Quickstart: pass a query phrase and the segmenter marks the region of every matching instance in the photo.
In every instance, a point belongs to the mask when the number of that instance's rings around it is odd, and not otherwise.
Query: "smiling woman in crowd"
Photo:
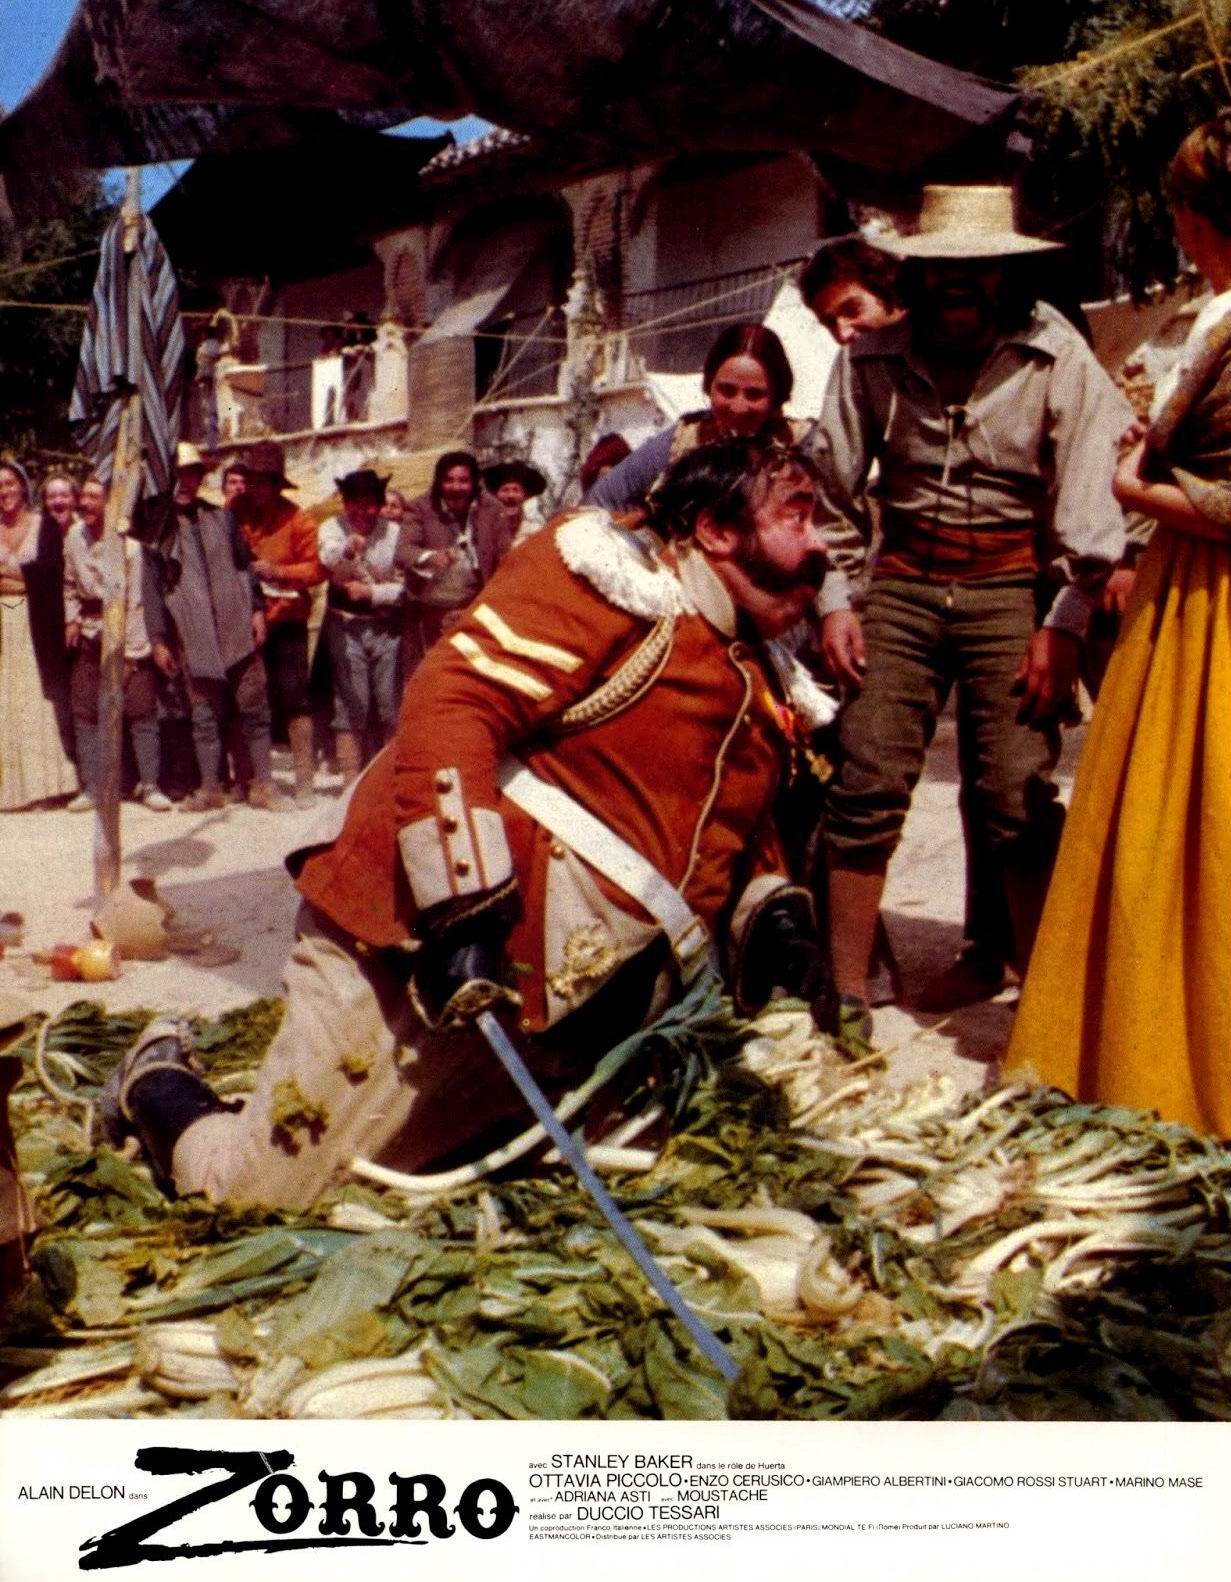
[[[585,504],[611,511],[626,511],[640,507],[654,485],[674,461],[695,448],[728,438],[756,438],[790,444],[802,436],[803,423],[797,428],[782,413],[793,389],[794,377],[786,351],[775,332],[757,323],[738,323],[725,328],[711,345],[702,370],[702,388],[709,400],[708,408],[685,416],[645,442],[598,481],[585,497]]]
[[[65,473],[51,473],[44,478],[41,493],[44,512],[55,522],[62,535],[66,535],[76,520],[79,495],[77,483]]]

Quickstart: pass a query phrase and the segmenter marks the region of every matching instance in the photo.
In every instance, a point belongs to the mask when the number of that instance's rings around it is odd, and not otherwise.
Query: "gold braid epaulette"
[[[673,612],[660,618],[645,638],[612,676],[594,691],[565,710],[556,724],[555,731],[559,734],[592,727],[609,719],[632,704],[651,687],[666,664],[672,648],[676,616]]]

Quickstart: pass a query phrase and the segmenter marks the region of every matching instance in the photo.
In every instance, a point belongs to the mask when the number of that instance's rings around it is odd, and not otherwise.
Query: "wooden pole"
[[[135,387],[124,399],[104,520],[102,564],[104,590],[101,637],[96,818],[94,848],[95,901],[100,904],[119,884],[121,872],[120,816],[124,667],[127,601],[126,540],[141,486],[141,410],[139,389]],[[127,172],[126,194],[122,210],[124,252],[129,258],[127,310],[129,345],[139,355],[141,344],[140,304],[142,283],[139,246],[141,226],[140,170],[135,168]]]

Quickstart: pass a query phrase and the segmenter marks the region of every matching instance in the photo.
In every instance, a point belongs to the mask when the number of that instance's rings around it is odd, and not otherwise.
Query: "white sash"
[[[679,891],[642,855],[564,791],[548,784],[517,760],[507,759],[497,780],[503,794],[643,908],[663,928],[686,986],[698,976],[710,959],[710,939],[706,928]]]

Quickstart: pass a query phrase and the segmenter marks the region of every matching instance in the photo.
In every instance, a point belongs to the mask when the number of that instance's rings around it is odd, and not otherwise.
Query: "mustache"
[[[993,307],[996,298],[977,283],[961,281],[950,281],[939,284],[931,294],[933,308],[943,308],[953,306],[978,306]]]
[[[773,594],[788,593],[803,588],[819,592],[828,568],[828,558],[820,551],[809,552],[794,570],[788,571],[768,562],[758,548],[745,557],[744,567],[750,579],[761,591]]]

